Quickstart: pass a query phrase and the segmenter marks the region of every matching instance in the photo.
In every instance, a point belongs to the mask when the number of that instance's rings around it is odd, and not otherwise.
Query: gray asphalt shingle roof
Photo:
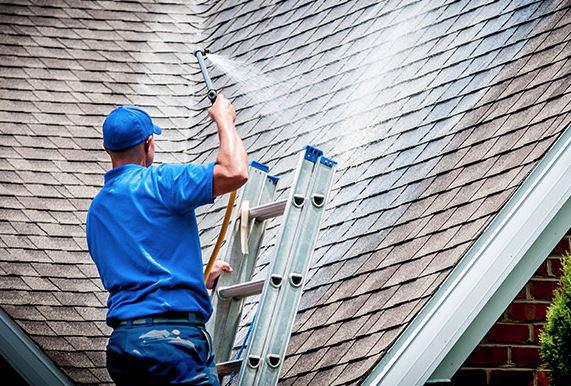
[[[203,162],[214,158],[217,144],[215,132],[204,112],[208,104],[192,52],[195,44],[208,45],[212,51],[254,64],[282,83],[247,94],[230,77],[213,68],[214,83],[233,99],[238,110],[239,131],[252,159],[266,162],[280,178],[278,196],[283,197],[292,179],[295,154],[305,144],[317,145],[340,162],[282,373],[283,384],[342,384],[358,382],[378,361],[571,120],[570,59],[571,12],[568,1],[391,1],[378,4],[367,1],[332,1],[152,2],[78,1],[28,2],[3,0],[0,9],[0,305],[76,383],[110,383],[105,367],[104,348],[110,329],[104,325],[106,295],[86,249],[84,226],[86,211],[110,164],[100,145],[102,117],[118,104],[136,104],[145,108],[165,131],[157,143],[159,162]],[[226,201],[198,210],[205,257],[211,250]],[[273,249],[279,222],[273,221],[267,231],[257,275],[262,278]],[[253,315],[255,302],[246,306],[246,323]]]

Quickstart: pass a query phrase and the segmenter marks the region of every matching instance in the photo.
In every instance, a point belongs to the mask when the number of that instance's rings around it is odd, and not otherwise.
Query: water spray
[[[212,81],[210,77],[204,60],[208,52],[207,48],[203,50],[196,50],[194,53],[197,59],[204,80],[207,88],[207,96],[212,103],[216,102],[215,101],[217,96],[217,92],[213,85]]]
[[[207,282],[224,240],[230,222],[232,211],[236,197],[236,191],[232,191],[230,194],[224,217],[217,240],[204,272],[204,281]],[[212,81],[210,77],[204,60],[208,52],[205,48],[204,50],[197,50],[193,53],[196,57],[207,88],[207,97],[213,105],[217,97],[217,92],[213,85]]]

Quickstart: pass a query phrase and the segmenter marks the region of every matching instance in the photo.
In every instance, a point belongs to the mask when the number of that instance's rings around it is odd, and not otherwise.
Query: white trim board
[[[429,379],[433,381],[444,381],[449,379],[492,325],[535,271],[550,251],[569,228],[571,219],[571,128],[567,128],[483,233],[469,250],[440,287],[364,381],[363,385],[403,386],[424,385]]]

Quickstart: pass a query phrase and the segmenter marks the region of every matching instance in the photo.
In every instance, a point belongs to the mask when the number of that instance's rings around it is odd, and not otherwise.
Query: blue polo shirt
[[[212,184],[214,163],[205,165],[183,164],[165,164],[158,166],[145,167],[129,163],[106,172],[104,185],[93,200],[88,211],[86,228],[88,248],[99,272],[104,287],[109,291],[107,323],[111,324],[115,321],[135,318],[172,311],[191,311],[199,313],[207,320],[211,316],[212,308],[203,278],[201,249],[195,212],[195,208],[213,202]]]

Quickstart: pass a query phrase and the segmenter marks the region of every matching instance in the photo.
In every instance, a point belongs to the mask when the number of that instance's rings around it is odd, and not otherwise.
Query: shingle
[[[2,307],[4,311],[8,313],[11,317],[17,320],[24,321],[44,321],[44,316],[40,313],[36,307],[25,306],[21,306],[3,305]]]
[[[24,262],[45,262],[50,260],[48,256],[44,251],[38,250],[27,249],[13,248],[8,249],[9,255],[4,256],[5,259],[8,260]]]
[[[39,275],[33,268],[31,264],[27,263],[20,262],[16,262],[0,261],[0,267],[4,273],[4,274],[9,275],[28,276]]]
[[[87,368],[65,367],[63,367],[64,372],[68,374],[69,377],[75,380],[80,383],[85,384],[83,383],[92,384],[98,382],[98,378],[92,373],[91,369],[86,367],[93,367],[87,360],[82,357],[82,360],[78,366],[82,366]],[[73,362],[73,359],[63,357],[60,355],[53,355],[51,359],[64,363]]]
[[[291,335],[290,340],[287,347],[288,351],[288,353],[291,352],[297,352],[298,350],[301,346],[306,344],[307,339],[311,337],[313,331],[304,331],[304,332],[296,334],[295,333]],[[282,371],[284,371],[284,373],[287,372],[287,369]],[[297,361],[297,356],[296,359]]]
[[[419,298],[425,290],[429,287],[436,278],[436,275],[429,275],[411,281],[405,284],[400,285],[396,293],[389,300],[385,305],[385,307],[390,307],[394,305],[397,305],[405,300],[414,299],[414,295],[410,296],[415,293]]]
[[[296,361],[295,371],[297,374],[307,372],[315,368],[316,364],[322,359],[328,348],[322,348],[318,350],[311,352],[301,354],[300,358]]]
[[[305,301],[309,301],[311,296],[311,298],[314,298],[317,296],[321,297],[322,293],[316,293],[316,291],[308,291],[306,290],[318,286],[331,282],[333,277],[337,273],[339,268],[343,265],[343,262],[338,262],[331,265],[326,266],[318,268],[318,274],[313,276],[307,283],[305,289],[304,294],[302,298]]]
[[[74,336],[70,336],[65,338],[65,339],[75,350],[80,351],[92,351],[96,350],[100,351],[104,351],[107,343],[107,338],[103,337],[96,337]],[[87,355],[91,357],[95,353],[88,353]]]
[[[95,375],[100,382],[107,383],[112,383],[112,380],[106,368],[94,368],[89,370],[91,373]]]
[[[334,314],[326,321],[329,323],[335,323],[335,322],[352,318],[360,311],[364,304],[368,302],[371,296],[366,294],[363,295],[344,300],[339,306],[336,310]]]
[[[403,282],[409,281],[419,276],[429,262],[425,259],[418,259],[401,264],[391,277],[385,284],[387,287],[402,283]]]
[[[324,325],[331,316],[335,314],[336,310],[342,305],[342,302],[338,302],[334,303],[331,303],[325,306],[317,308],[303,325],[303,330],[311,329],[320,326]]]
[[[340,344],[329,347],[323,356],[321,360],[317,363],[316,368],[327,367],[338,363],[339,359],[347,352],[352,344],[352,341],[348,341]]]
[[[39,249],[50,250],[58,250],[69,251],[80,250],[79,246],[75,242],[72,238],[66,237],[59,237],[37,236],[29,236],[29,238],[35,247]]]
[[[383,333],[382,332],[356,339],[351,347],[346,353],[340,360],[341,364],[347,361],[352,361],[359,358],[365,357],[367,354],[375,345],[379,340]]]
[[[407,317],[416,305],[417,301],[410,301],[410,302],[401,304],[395,307],[389,308],[384,311],[382,315],[378,320],[376,324],[371,327],[367,333],[372,333],[385,330],[403,325],[406,321]]]
[[[53,263],[62,263],[66,264],[73,263],[77,264],[90,263],[92,262],[91,258],[88,252],[82,250],[80,251],[75,251],[53,250],[47,250],[46,252]]]
[[[331,385],[336,385],[345,384],[348,382],[354,382],[359,380],[364,377],[364,375],[378,360],[380,356],[374,356],[356,361],[349,364],[344,368],[342,372],[335,380]]]
[[[79,279],[57,278],[52,278],[51,280],[60,290],[64,291],[87,292],[92,292],[100,290],[93,282],[87,279]]]
[[[85,353],[81,352],[75,352],[47,351],[48,356],[57,363],[61,366],[72,367],[88,368],[93,366],[93,363],[89,359]]]
[[[28,282],[22,278],[17,276],[4,276],[2,283],[0,285],[0,289],[21,290],[27,290],[30,288]]]
[[[405,327],[401,326],[395,328],[384,331],[381,337],[376,343],[374,347],[369,351],[368,355],[376,356],[380,354],[385,350],[389,348],[389,347],[398,337]]]
[[[351,319],[341,322],[339,326],[335,325],[327,326],[333,329],[333,334],[325,334],[325,336],[313,333],[320,336],[320,341],[322,345],[324,341],[327,342],[327,345],[333,345],[347,340],[351,340],[354,336],[358,335],[358,331],[364,324],[368,320],[369,316],[367,315],[355,319]],[[329,337],[326,335],[330,335]]]
[[[28,334],[32,335],[51,336],[55,336],[56,334],[48,325],[45,321],[37,321],[17,320],[17,322],[24,331]]]
[[[396,292],[397,288],[396,286],[374,292],[370,294],[367,300],[354,316],[358,317],[359,316],[368,314],[379,310],[383,308],[386,304],[394,295]]]
[[[50,291],[58,289],[46,278],[39,277],[35,276],[23,276],[22,278],[25,283],[33,290],[37,290]]]
[[[82,319],[78,312],[72,307],[60,306],[62,307],[44,306],[39,306],[38,310],[45,318],[47,320],[77,321]]]
[[[362,265],[366,262],[368,255],[363,255],[356,258],[344,260],[342,266],[338,268],[332,280],[337,281],[353,276]]]
[[[58,335],[67,336],[100,336],[101,332],[94,323],[90,322],[82,321],[48,321],[47,323]]]
[[[73,351],[74,349],[64,338],[53,336],[35,336],[34,339],[38,345],[39,345],[45,350],[69,351]]]
[[[106,364],[106,355],[105,351],[100,349],[100,351],[92,351],[94,350],[87,351],[87,355],[94,365],[95,366],[101,368],[101,367],[105,368]],[[104,345],[106,344],[107,340],[108,339],[103,338],[99,338],[97,342],[92,343],[92,348],[99,347],[103,344]]]
[[[428,274],[445,270],[455,265],[464,254],[467,250],[470,244],[471,243],[467,242],[456,246],[451,249],[442,250],[431,257],[430,261],[428,265],[420,274]]]

